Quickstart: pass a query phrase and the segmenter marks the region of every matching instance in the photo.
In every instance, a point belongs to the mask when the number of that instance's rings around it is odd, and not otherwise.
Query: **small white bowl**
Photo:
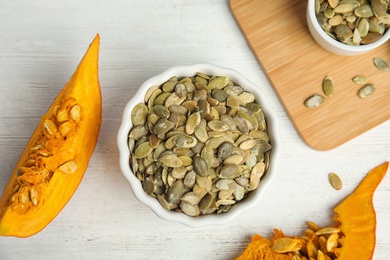
[[[277,160],[279,156],[279,137],[277,117],[270,107],[261,89],[246,79],[240,74],[233,70],[216,66],[209,64],[196,64],[194,65],[173,67],[156,76],[149,79],[143,83],[133,98],[128,103],[124,109],[122,123],[118,132],[117,139],[120,157],[120,167],[124,175],[130,184],[134,195],[138,200],[148,206],[161,218],[170,221],[178,222],[191,227],[198,227],[208,225],[224,224],[232,220],[238,215],[256,205],[275,176],[276,172]],[[157,200],[144,192],[141,183],[133,173],[129,163],[130,154],[128,146],[128,140],[129,132],[132,127],[131,116],[131,112],[136,104],[144,102],[144,96],[146,92],[151,86],[160,85],[173,76],[184,77],[195,75],[196,72],[202,72],[209,75],[214,75],[227,76],[234,82],[241,86],[255,95],[257,102],[261,104],[267,121],[268,131],[272,146],[270,161],[270,167],[260,183],[259,187],[244,199],[232,207],[229,212],[218,215],[207,215],[196,217],[190,217],[181,212],[169,211],[163,208]]]
[[[375,42],[370,44],[355,46],[351,46],[340,42],[332,38],[322,29],[317,20],[315,12],[315,0],[308,0],[306,13],[307,23],[310,31],[312,35],[315,40],[321,47],[330,52],[339,55],[348,56],[352,56],[366,53],[380,46],[386,42],[390,37],[390,30],[386,31],[382,38]]]

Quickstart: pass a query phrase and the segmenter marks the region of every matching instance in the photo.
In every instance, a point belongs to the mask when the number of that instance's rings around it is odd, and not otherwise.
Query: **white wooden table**
[[[0,259],[229,259],[233,259],[242,253],[253,234],[272,235],[272,228],[279,228],[289,235],[299,235],[306,227],[306,221],[312,220],[321,225],[332,224],[332,208],[351,192],[370,169],[390,159],[390,120],[384,123],[332,151],[321,152],[311,149],[301,140],[235,22],[229,8],[229,0],[212,1],[164,0],[122,1],[118,0],[20,1],[3,1],[0,5],[0,191],[5,187],[11,172],[41,116],[69,78],[96,33],[101,35],[100,76],[103,99],[103,119],[99,141],[83,181],[67,206],[43,231],[29,238],[0,237]],[[235,69],[263,89],[279,119],[282,144],[277,176],[260,203],[228,224],[194,229],[160,219],[148,208],[136,200],[119,168],[116,136],[124,106],[144,80],[172,66],[198,63],[205,62]],[[388,173],[375,194],[374,201],[377,214],[377,243],[374,259],[388,259],[390,247],[390,176]],[[331,188],[327,179],[330,171],[338,172],[345,185],[339,192]]]

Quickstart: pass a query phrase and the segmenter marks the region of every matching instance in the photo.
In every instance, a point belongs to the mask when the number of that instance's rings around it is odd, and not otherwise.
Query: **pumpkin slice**
[[[97,34],[73,75],[55,99],[32,135],[13,172],[0,199],[0,235],[5,236],[27,237],[35,234],[40,231],[51,222],[67,203],[75,192],[83,177],[96,145],[100,129],[102,109],[102,99],[98,76],[98,61],[100,38]]]
[[[371,259],[375,248],[376,240],[376,215],[373,203],[373,195],[377,187],[385,175],[390,164],[387,162],[371,170],[351,195],[334,208],[335,215],[334,220],[338,223],[340,223],[340,230],[346,235],[341,239],[342,248],[337,250],[338,259],[354,259],[351,255],[360,256],[356,259]]]
[[[327,260],[331,259],[346,260],[352,259],[367,260],[372,259],[376,242],[375,231],[376,233],[376,216],[373,204],[373,194],[386,173],[390,162],[386,162],[370,171],[350,196],[343,200],[339,205],[334,208],[335,215],[334,217],[335,223],[333,227],[323,228],[319,227],[314,222],[309,222],[309,228],[302,237],[287,236],[281,231],[275,229],[273,238],[269,240],[257,234],[253,236],[251,242],[242,254],[237,260],[271,260],[278,259],[282,260],[289,259],[322,259]]]

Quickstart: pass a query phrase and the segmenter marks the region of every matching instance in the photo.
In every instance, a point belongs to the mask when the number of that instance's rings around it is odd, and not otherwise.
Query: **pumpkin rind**
[[[98,34],[89,47],[73,75],[55,99],[32,135],[9,180],[0,199],[0,235],[5,236],[27,237],[38,233],[52,221],[68,202],[81,182],[96,145],[100,129],[102,110],[102,99],[98,76],[98,63],[100,38]],[[65,109],[67,113],[62,113],[61,109]]]

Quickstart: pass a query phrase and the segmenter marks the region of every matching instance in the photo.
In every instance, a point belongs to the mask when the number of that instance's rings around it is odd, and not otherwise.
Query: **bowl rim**
[[[376,48],[388,41],[390,37],[390,29],[387,29],[386,31],[380,39],[372,43],[363,45],[355,46],[348,45],[331,38],[322,28],[319,24],[316,17],[314,5],[316,0],[308,0],[307,5],[307,22],[312,24],[312,25],[315,30],[323,40],[327,42],[327,44],[331,45],[335,48],[353,53],[362,53],[367,52]]]
[[[200,227],[208,225],[226,224],[231,221],[240,214],[254,207],[259,201],[265,191],[270,185],[276,174],[277,163],[279,156],[280,145],[279,128],[276,114],[270,106],[262,90],[235,70],[218,66],[208,63],[198,63],[193,65],[175,66],[170,68],[157,75],[146,80],[139,88],[136,93],[128,102],[123,112],[121,124],[117,134],[117,144],[119,151],[119,158],[120,168],[124,176],[130,184],[133,195],[142,203],[146,205],[159,217],[165,220],[180,223],[189,227]],[[131,119],[131,112],[133,107],[144,100],[144,95],[148,89],[154,85],[160,85],[173,76],[182,77],[194,75],[197,72],[202,72],[211,75],[223,75],[228,77],[234,82],[251,92],[255,95],[257,101],[262,105],[267,123],[267,129],[271,139],[272,149],[270,159],[270,165],[266,175],[262,179],[261,184],[256,190],[251,192],[245,200],[239,202],[238,206],[233,206],[228,213],[217,215],[213,214],[196,217],[190,217],[185,214],[167,210],[163,208],[157,200],[151,196],[146,194],[142,188],[141,183],[131,171],[129,161],[130,153],[128,147],[128,134],[132,126]]]

